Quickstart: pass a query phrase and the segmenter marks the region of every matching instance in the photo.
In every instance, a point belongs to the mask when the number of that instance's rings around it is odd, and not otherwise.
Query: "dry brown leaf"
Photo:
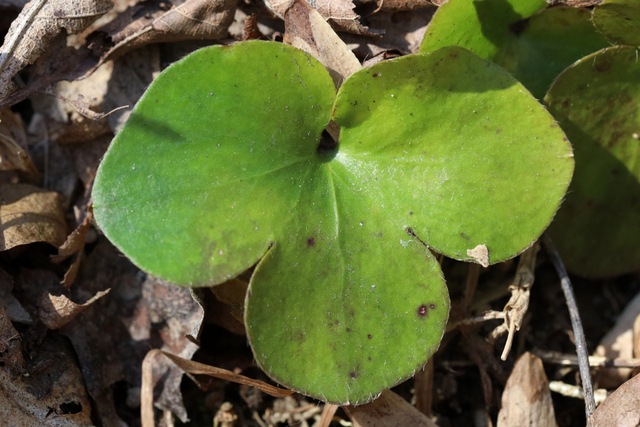
[[[506,384],[502,397],[502,407],[498,416],[497,427],[521,426],[542,427],[552,427],[557,425],[548,381],[541,359],[528,352],[518,358]]]
[[[22,375],[11,375],[7,367],[0,367],[0,424],[7,426],[87,427],[93,425],[91,418],[91,404],[87,396],[82,376],[76,364],[73,352],[63,338],[48,336],[36,350],[31,352],[33,357]]]
[[[116,19],[100,30],[106,32],[110,37],[114,44],[100,60],[96,67],[110,59],[125,52],[151,43],[172,42],[195,39],[217,40],[227,36],[227,30],[233,19],[236,6],[236,0],[177,0],[170,1],[162,0],[154,0],[138,4],[127,10]]]
[[[362,24],[358,15],[354,12],[355,6],[352,0],[308,0],[309,6],[318,11],[321,16],[337,31],[347,32],[356,34],[380,36],[384,31],[370,29]],[[283,20],[288,9],[293,6],[297,0],[264,0],[267,7]]]
[[[385,35],[380,38],[373,38],[347,34],[342,35],[345,42],[356,54],[361,61],[377,56],[382,52],[389,51],[393,55],[396,50],[404,54],[418,53],[428,25],[436,8],[422,10],[418,13],[412,12],[380,13],[369,17],[368,21],[372,27],[385,29]]]
[[[50,329],[57,329],[63,327],[72,320],[81,312],[103,296],[109,293],[110,289],[99,292],[84,304],[77,304],[72,301],[65,295],[56,296],[48,293],[43,295],[40,301],[39,308],[39,319]]]
[[[24,8],[16,20],[12,23],[3,45],[0,49],[0,99],[4,98],[16,89],[11,79],[26,66],[33,63],[49,48],[52,41],[65,30],[67,34],[76,34],[83,30],[95,20],[107,12],[112,6],[111,0],[82,0],[78,1],[64,0],[32,0]]]
[[[84,247],[86,235],[90,227],[93,216],[90,210],[86,215],[82,223],[70,234],[62,245],[58,248],[58,254],[52,257],[52,261],[56,263],[60,262],[81,251]]]
[[[232,316],[241,323],[244,324],[244,302],[248,285],[248,283],[236,278],[216,286],[210,287],[211,291],[219,301],[227,305]]]
[[[55,192],[51,192],[26,184],[0,185],[0,216],[2,235],[0,239],[0,250],[6,250],[21,245],[37,242],[47,242],[54,246],[59,246],[66,240],[66,226],[61,196]]]
[[[77,275],[79,267],[81,261],[87,233],[91,227],[93,217],[92,210],[88,211],[82,223],[69,235],[64,243],[58,248],[58,254],[52,257],[52,262],[60,262],[75,254],[77,254],[76,258],[71,265],[66,273],[62,282],[65,288],[69,288],[74,281]]]
[[[637,375],[622,385],[604,401],[601,405],[597,407],[591,418],[591,425],[595,427],[605,427],[609,426],[622,427],[637,427],[640,423],[640,375]]]
[[[153,376],[153,361],[158,355],[163,355],[169,359],[185,372],[195,375],[205,375],[241,384],[245,384],[255,387],[268,394],[275,397],[282,397],[290,395],[295,391],[278,388],[264,382],[239,375],[227,370],[211,366],[185,359],[161,350],[155,349],[148,352],[142,364],[141,416],[142,427],[154,427],[153,391],[155,384]]]
[[[295,0],[284,16],[285,28],[284,42],[305,51],[314,57],[326,67],[331,75],[337,88],[350,75],[362,68],[360,63],[355,56],[320,14],[303,0]]]
[[[76,281],[69,291],[70,298],[75,301],[82,301],[102,290],[111,288],[108,298],[102,298],[79,314],[76,319],[59,330],[71,340],[75,349],[88,391],[96,403],[97,418],[101,425],[125,425],[118,415],[113,398],[113,387],[115,383],[127,384],[120,392],[127,395],[127,404],[131,410],[139,409],[142,360],[151,347],[157,347],[189,359],[199,347],[186,337],[202,319],[202,308],[190,297],[190,289],[169,284],[142,273],[122,256],[105,238],[100,237],[90,254],[84,257]],[[156,406],[172,412],[185,423],[188,419],[182,400],[180,385],[184,372],[167,359],[163,358],[153,365],[154,377],[160,379],[155,390],[159,395]],[[59,287],[58,280],[55,276],[52,281]]]
[[[612,329],[603,337],[594,353],[595,356],[602,356],[611,359],[632,359],[634,356],[634,324],[640,317],[640,294],[638,294],[625,308],[618,318]],[[625,368],[606,368],[598,371],[596,375],[595,380],[600,387],[611,389],[615,388],[619,386],[628,379],[633,369]]]
[[[26,172],[32,176],[36,177],[38,172],[28,153],[28,146],[26,133],[21,120],[10,109],[0,110],[0,170],[21,170]]]
[[[380,395],[377,399],[370,403],[358,406],[345,406],[343,408],[353,423],[353,427],[391,427],[402,426],[425,427],[437,427],[436,424],[401,397],[389,389]]]

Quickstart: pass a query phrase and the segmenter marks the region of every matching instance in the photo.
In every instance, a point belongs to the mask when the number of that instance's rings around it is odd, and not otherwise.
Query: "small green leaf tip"
[[[341,405],[366,403],[387,389],[412,376],[437,349],[448,319],[449,299],[442,273],[429,247],[455,258],[490,264],[512,257],[533,243],[551,221],[569,182],[573,168],[570,145],[551,117],[524,88],[505,71],[461,48],[446,48],[428,55],[405,56],[361,70],[345,81],[337,96],[328,71],[308,54],[283,44],[255,41],[199,50],[165,70],[146,92],[105,156],[94,185],[95,219],[111,241],[144,270],[180,285],[207,286],[221,283],[257,263],[245,300],[245,327],[257,363],[275,381],[312,397]],[[332,117],[341,127],[340,142],[321,135]]]

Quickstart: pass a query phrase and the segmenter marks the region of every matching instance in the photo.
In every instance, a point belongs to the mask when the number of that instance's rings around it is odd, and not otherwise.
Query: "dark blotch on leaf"
[[[372,77],[376,78],[380,75],[378,73],[374,73],[372,76]]]
[[[358,374],[355,372],[351,372],[350,375],[351,378],[354,379],[356,378]]]
[[[309,237],[307,240],[307,245],[308,247],[312,247],[315,246],[316,242],[314,237]]]
[[[372,339],[372,335],[370,333],[368,336],[368,339]]]
[[[348,332],[351,332],[351,329],[350,328],[346,328],[347,333]]]
[[[424,304],[417,308],[417,313],[419,317],[428,317],[428,313],[429,309],[434,309],[436,308],[435,304],[429,304],[428,306],[425,304]]]

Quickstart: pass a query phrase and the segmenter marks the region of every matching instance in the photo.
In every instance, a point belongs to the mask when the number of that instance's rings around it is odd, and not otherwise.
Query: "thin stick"
[[[585,410],[587,425],[591,425],[590,419],[595,409],[595,402],[591,377],[585,337],[571,283],[564,265],[550,237],[545,233],[542,237],[543,244],[561,280],[561,286],[564,293],[569,312],[576,343],[576,348],[579,364],[579,369],[584,392],[585,404]]]
[[[640,358],[610,358],[603,356],[588,356],[589,366],[593,368],[629,368],[633,369],[640,368]],[[546,363],[551,363],[566,366],[579,366],[579,360],[577,356],[573,355],[550,351],[534,350],[531,352],[538,356]]]

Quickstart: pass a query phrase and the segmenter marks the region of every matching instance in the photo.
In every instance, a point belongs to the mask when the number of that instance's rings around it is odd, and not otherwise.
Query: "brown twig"
[[[579,369],[583,387],[585,400],[585,410],[587,425],[591,425],[590,419],[595,409],[595,401],[593,393],[593,387],[590,373],[589,360],[587,350],[586,341],[570,279],[563,263],[550,237],[546,233],[542,237],[542,242],[561,280],[561,285],[568,307],[576,344],[576,350],[579,363]]]

